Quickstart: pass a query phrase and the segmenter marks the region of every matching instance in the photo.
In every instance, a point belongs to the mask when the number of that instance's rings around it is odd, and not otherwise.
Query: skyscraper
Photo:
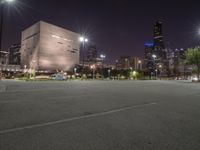
[[[145,61],[146,67],[152,75],[152,72],[156,72],[159,70],[160,74],[161,72],[163,76],[166,76],[168,73],[169,68],[169,64],[167,58],[167,51],[166,51],[164,42],[163,37],[163,25],[162,21],[156,21],[155,25],[154,23],[153,34],[153,43],[146,43],[145,46]]]
[[[162,29],[163,23],[161,21],[157,21],[154,26],[154,53],[158,58],[162,59],[166,59],[166,55],[164,43],[163,38],[163,33]]]

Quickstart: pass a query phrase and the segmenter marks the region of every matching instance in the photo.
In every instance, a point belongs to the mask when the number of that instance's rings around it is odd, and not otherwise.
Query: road
[[[0,150],[199,150],[200,144],[200,84],[179,82],[177,81],[87,81],[47,82],[0,81]]]

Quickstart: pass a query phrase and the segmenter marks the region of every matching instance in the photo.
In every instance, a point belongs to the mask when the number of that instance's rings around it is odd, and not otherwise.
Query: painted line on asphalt
[[[27,102],[25,103],[35,102],[33,103],[41,102],[41,99],[37,98],[36,100],[28,100],[30,99],[26,100],[28,99],[20,100],[5,100],[1,101],[0,99],[0,105],[1,103],[4,104],[16,103]],[[75,96],[66,96],[55,98],[54,97],[46,99],[43,99],[43,101],[47,101],[58,100],[70,100],[74,98],[79,98],[82,97],[80,98],[87,97],[89,96],[85,95],[77,95]]]
[[[44,123],[32,125],[10,129],[0,131],[0,134],[4,134],[20,131],[27,129],[31,129],[41,127],[52,125],[58,124],[60,123],[64,123],[68,122],[73,121],[84,119],[90,118],[103,116],[119,112],[124,111],[130,110],[136,108],[138,108],[148,106],[155,105],[158,103],[153,102],[151,103],[142,104],[128,107],[126,107],[122,108],[109,111],[93,114],[87,115],[76,117],[65,119],[55,121]]]
[[[27,92],[25,93],[29,92],[27,93],[32,92],[47,92],[52,91],[50,92],[54,91],[63,90],[61,91],[66,91],[68,90],[64,88],[66,87],[60,88],[47,88],[43,87],[45,88],[39,88],[35,87],[31,89],[26,90],[28,89],[14,90],[9,90],[9,89],[6,91],[1,93],[23,93]]]

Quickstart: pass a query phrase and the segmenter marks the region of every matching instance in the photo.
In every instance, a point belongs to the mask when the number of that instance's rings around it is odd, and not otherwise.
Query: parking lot
[[[31,82],[8,80],[0,82],[0,150],[94,150],[199,150],[200,144],[200,84],[196,83],[189,83],[178,81],[57,81]]]

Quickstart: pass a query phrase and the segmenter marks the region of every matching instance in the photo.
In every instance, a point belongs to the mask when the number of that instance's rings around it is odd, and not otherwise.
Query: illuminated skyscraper
[[[162,59],[166,59],[166,55],[164,43],[163,38],[163,34],[162,29],[163,23],[161,21],[157,21],[154,26],[154,53],[157,57]]]
[[[153,33],[153,43],[146,43],[145,46],[145,61],[146,67],[151,73],[159,70],[160,73],[164,76],[168,75],[169,65],[167,58],[167,51],[166,51],[164,42],[163,37],[163,31],[162,29],[163,25],[162,21],[157,21],[154,26]],[[158,67],[161,66],[163,67]]]

